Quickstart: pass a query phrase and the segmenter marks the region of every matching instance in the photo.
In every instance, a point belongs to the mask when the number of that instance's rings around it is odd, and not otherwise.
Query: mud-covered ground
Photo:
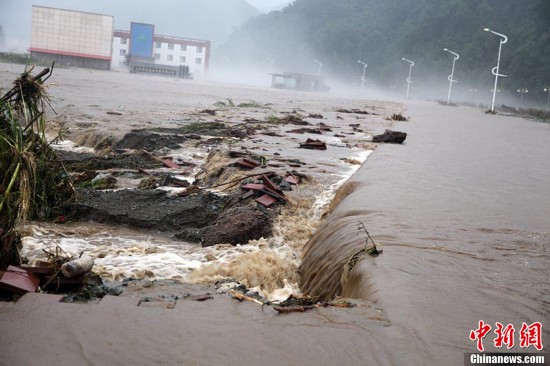
[[[292,258],[297,258],[301,247],[328,206],[338,186],[358,168],[377,144],[372,143],[372,136],[392,127],[393,118],[403,110],[398,104],[330,93],[309,93],[279,90],[266,87],[240,86],[200,80],[183,80],[121,72],[74,69],[56,69],[47,83],[53,109],[48,112],[49,125],[52,135],[62,126],[68,129],[67,140],[56,146],[79,191],[79,199],[67,206],[63,221],[81,221],[83,226],[96,222],[172,238],[175,244],[180,240],[198,245],[207,238],[208,244],[247,244],[249,240],[275,235],[293,250]],[[262,175],[266,175],[280,187],[285,200],[279,200],[267,208],[255,201],[259,194],[249,195],[239,187],[245,183],[263,183]],[[24,68],[20,65],[2,64],[0,88],[5,91]],[[300,148],[307,138],[325,143],[326,150]],[[298,185],[282,183],[289,175],[303,178]],[[234,164],[245,159],[258,165],[251,169]],[[237,235],[223,235],[236,229]],[[201,262],[210,263],[208,254]],[[59,225],[58,231],[63,235],[63,225]],[[218,221],[220,229],[212,229]]]

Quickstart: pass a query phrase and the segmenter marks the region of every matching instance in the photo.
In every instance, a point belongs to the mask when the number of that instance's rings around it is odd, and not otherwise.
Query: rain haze
[[[537,362],[549,356],[550,282],[550,143],[550,2],[546,0],[359,0],[115,0],[0,0],[0,97],[0,201],[0,265],[15,251],[11,269],[0,268],[0,325],[1,364],[117,364],[466,365],[489,353],[513,352]],[[61,260],[71,263],[81,257],[93,264],[88,270],[101,284],[78,298],[44,277],[30,290],[6,285],[4,275],[21,270],[28,276],[46,261],[54,276],[59,276]],[[45,103],[21,103],[35,90],[52,98]],[[36,202],[23,203],[23,189],[37,189]],[[20,221],[19,208],[36,205],[26,221]],[[49,154],[52,165],[45,166],[39,153]],[[23,72],[28,65],[35,66],[30,76]],[[31,79],[42,70],[48,78]],[[21,87],[21,80],[30,82],[33,88]],[[87,286],[81,275],[73,281]],[[504,324],[508,337],[499,336]]]

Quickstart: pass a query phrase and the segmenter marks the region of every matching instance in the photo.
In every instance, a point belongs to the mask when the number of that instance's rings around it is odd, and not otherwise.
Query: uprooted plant
[[[44,86],[44,81],[50,77],[53,70],[53,65],[32,76],[33,67],[26,67],[24,72],[13,82],[13,86],[0,100],[0,268],[4,268],[11,264],[20,264],[19,250],[21,245],[20,235],[17,231],[18,224],[27,219],[48,219],[60,214],[62,205],[75,194],[67,173],[51,146],[55,142],[62,139],[66,131],[63,127],[52,140],[48,140],[46,133],[46,120],[45,113],[46,107],[51,108],[50,99]]]
[[[358,228],[357,228],[359,232],[361,231],[365,232],[366,236],[365,243],[365,247],[366,253],[370,255],[371,256],[377,256],[382,253],[382,249],[378,249],[374,241],[370,235],[363,222],[359,222],[358,224]],[[370,247],[369,244],[369,239],[372,244]]]

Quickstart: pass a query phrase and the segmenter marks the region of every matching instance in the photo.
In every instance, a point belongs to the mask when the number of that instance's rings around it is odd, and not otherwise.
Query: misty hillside
[[[280,11],[252,18],[236,32],[219,51],[219,56],[237,60],[251,60],[265,63],[266,58],[272,59],[279,70],[315,73],[317,69],[314,58],[323,62],[323,74],[356,80],[362,66],[356,61],[361,60],[368,63],[368,75],[382,85],[388,86],[401,82],[408,72],[408,66],[401,57],[416,61],[414,71],[416,79],[428,80],[449,74],[453,57],[442,49],[447,48],[460,54],[455,75],[463,87],[468,83],[473,88],[485,88],[493,78],[490,70],[496,63],[500,38],[482,30],[487,27],[508,36],[509,40],[502,48],[501,73],[509,74],[509,78],[502,78],[500,86],[509,90],[528,87],[538,90],[550,85],[550,26],[550,1],[546,0],[383,0],[296,0],[293,4]]]
[[[238,26],[251,17],[260,14],[259,10],[250,5],[244,0],[164,0],[160,1],[144,0],[96,0],[92,1],[80,0],[0,0],[0,23],[3,27],[7,47],[17,47],[19,52],[23,51],[29,46],[31,27],[31,11],[32,5],[39,5],[66,9],[101,13],[114,16],[115,28],[129,30],[131,21],[155,24],[155,31],[159,34],[211,40],[214,48],[225,41],[230,33]]]

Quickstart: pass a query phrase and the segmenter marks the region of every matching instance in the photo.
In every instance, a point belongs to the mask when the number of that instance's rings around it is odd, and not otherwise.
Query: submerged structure
[[[281,74],[272,74],[272,87],[282,89],[296,90],[305,91],[328,92],[330,88],[324,84],[324,80],[323,76],[319,75],[314,75],[295,73],[285,72]]]

